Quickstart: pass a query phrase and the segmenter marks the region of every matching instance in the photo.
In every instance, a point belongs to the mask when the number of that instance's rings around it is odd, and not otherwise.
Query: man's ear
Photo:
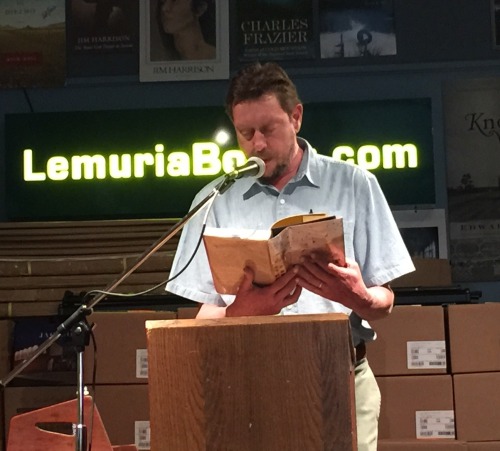
[[[296,133],[298,133],[300,130],[302,122],[303,112],[303,105],[299,103],[299,104],[295,105],[295,106],[290,116]]]

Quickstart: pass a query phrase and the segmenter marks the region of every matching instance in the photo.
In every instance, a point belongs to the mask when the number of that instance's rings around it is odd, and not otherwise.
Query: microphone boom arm
[[[98,294],[88,306],[82,305],[62,323],[57,327],[56,332],[43,342],[31,356],[13,369],[6,377],[0,380],[0,386],[4,387],[25,369],[32,362],[60,338],[62,334],[70,330],[73,326],[81,321],[92,312],[93,308],[103,299],[108,295],[104,292],[111,292],[114,290],[178,232],[214,197],[225,192],[235,182],[234,178],[229,177],[225,177],[211,192],[144,252],[139,256],[135,262],[130,268],[126,269],[113,281],[107,285],[103,292]]]
[[[40,345],[32,355],[17,366],[0,381],[0,387],[4,387],[18,375],[53,344],[65,333],[69,332],[77,339],[79,344],[75,347],[77,354],[77,423],[73,425],[76,451],[87,451],[87,431],[84,421],[84,392],[83,351],[88,342],[88,336],[90,329],[86,321],[86,317],[91,314],[94,307],[104,298],[115,289],[188,223],[211,199],[215,200],[216,196],[223,193],[233,185],[239,174],[230,173],[225,175],[223,179],[216,185],[210,193],[195,206],[191,210],[145,251],[141,254],[130,268],[126,269],[113,281],[107,285],[105,289],[98,293],[89,305],[81,305],[63,322],[59,325],[54,333]]]

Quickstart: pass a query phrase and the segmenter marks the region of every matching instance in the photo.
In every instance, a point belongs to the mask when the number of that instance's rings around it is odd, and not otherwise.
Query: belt
[[[364,358],[366,357],[366,346],[365,342],[360,342],[355,348],[355,356],[356,362],[358,362]]]

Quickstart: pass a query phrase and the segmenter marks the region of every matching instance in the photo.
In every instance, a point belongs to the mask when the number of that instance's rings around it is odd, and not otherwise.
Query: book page
[[[269,241],[273,242],[271,249],[275,252],[280,253],[280,258],[284,263],[286,270],[292,266],[300,263],[302,257],[313,253],[318,257],[328,262],[332,262],[341,266],[345,266],[345,256],[342,218],[331,218],[331,219],[301,224],[289,227],[285,229],[278,235]]]
[[[267,240],[270,236],[270,230],[254,229],[228,228],[205,227],[204,236],[230,237],[237,237],[245,239],[258,240]]]

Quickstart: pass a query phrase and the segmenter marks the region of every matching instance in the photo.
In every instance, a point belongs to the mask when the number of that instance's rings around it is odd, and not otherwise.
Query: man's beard
[[[277,161],[276,166],[273,171],[269,176],[264,176],[259,179],[266,184],[272,185],[282,177],[287,171],[291,163],[293,157],[294,151],[294,147],[292,143],[287,154],[281,161]]]
[[[289,163],[282,163],[277,165],[272,173],[268,176],[264,176],[259,179],[259,180],[265,184],[271,185],[281,177],[286,171],[288,167]]]

